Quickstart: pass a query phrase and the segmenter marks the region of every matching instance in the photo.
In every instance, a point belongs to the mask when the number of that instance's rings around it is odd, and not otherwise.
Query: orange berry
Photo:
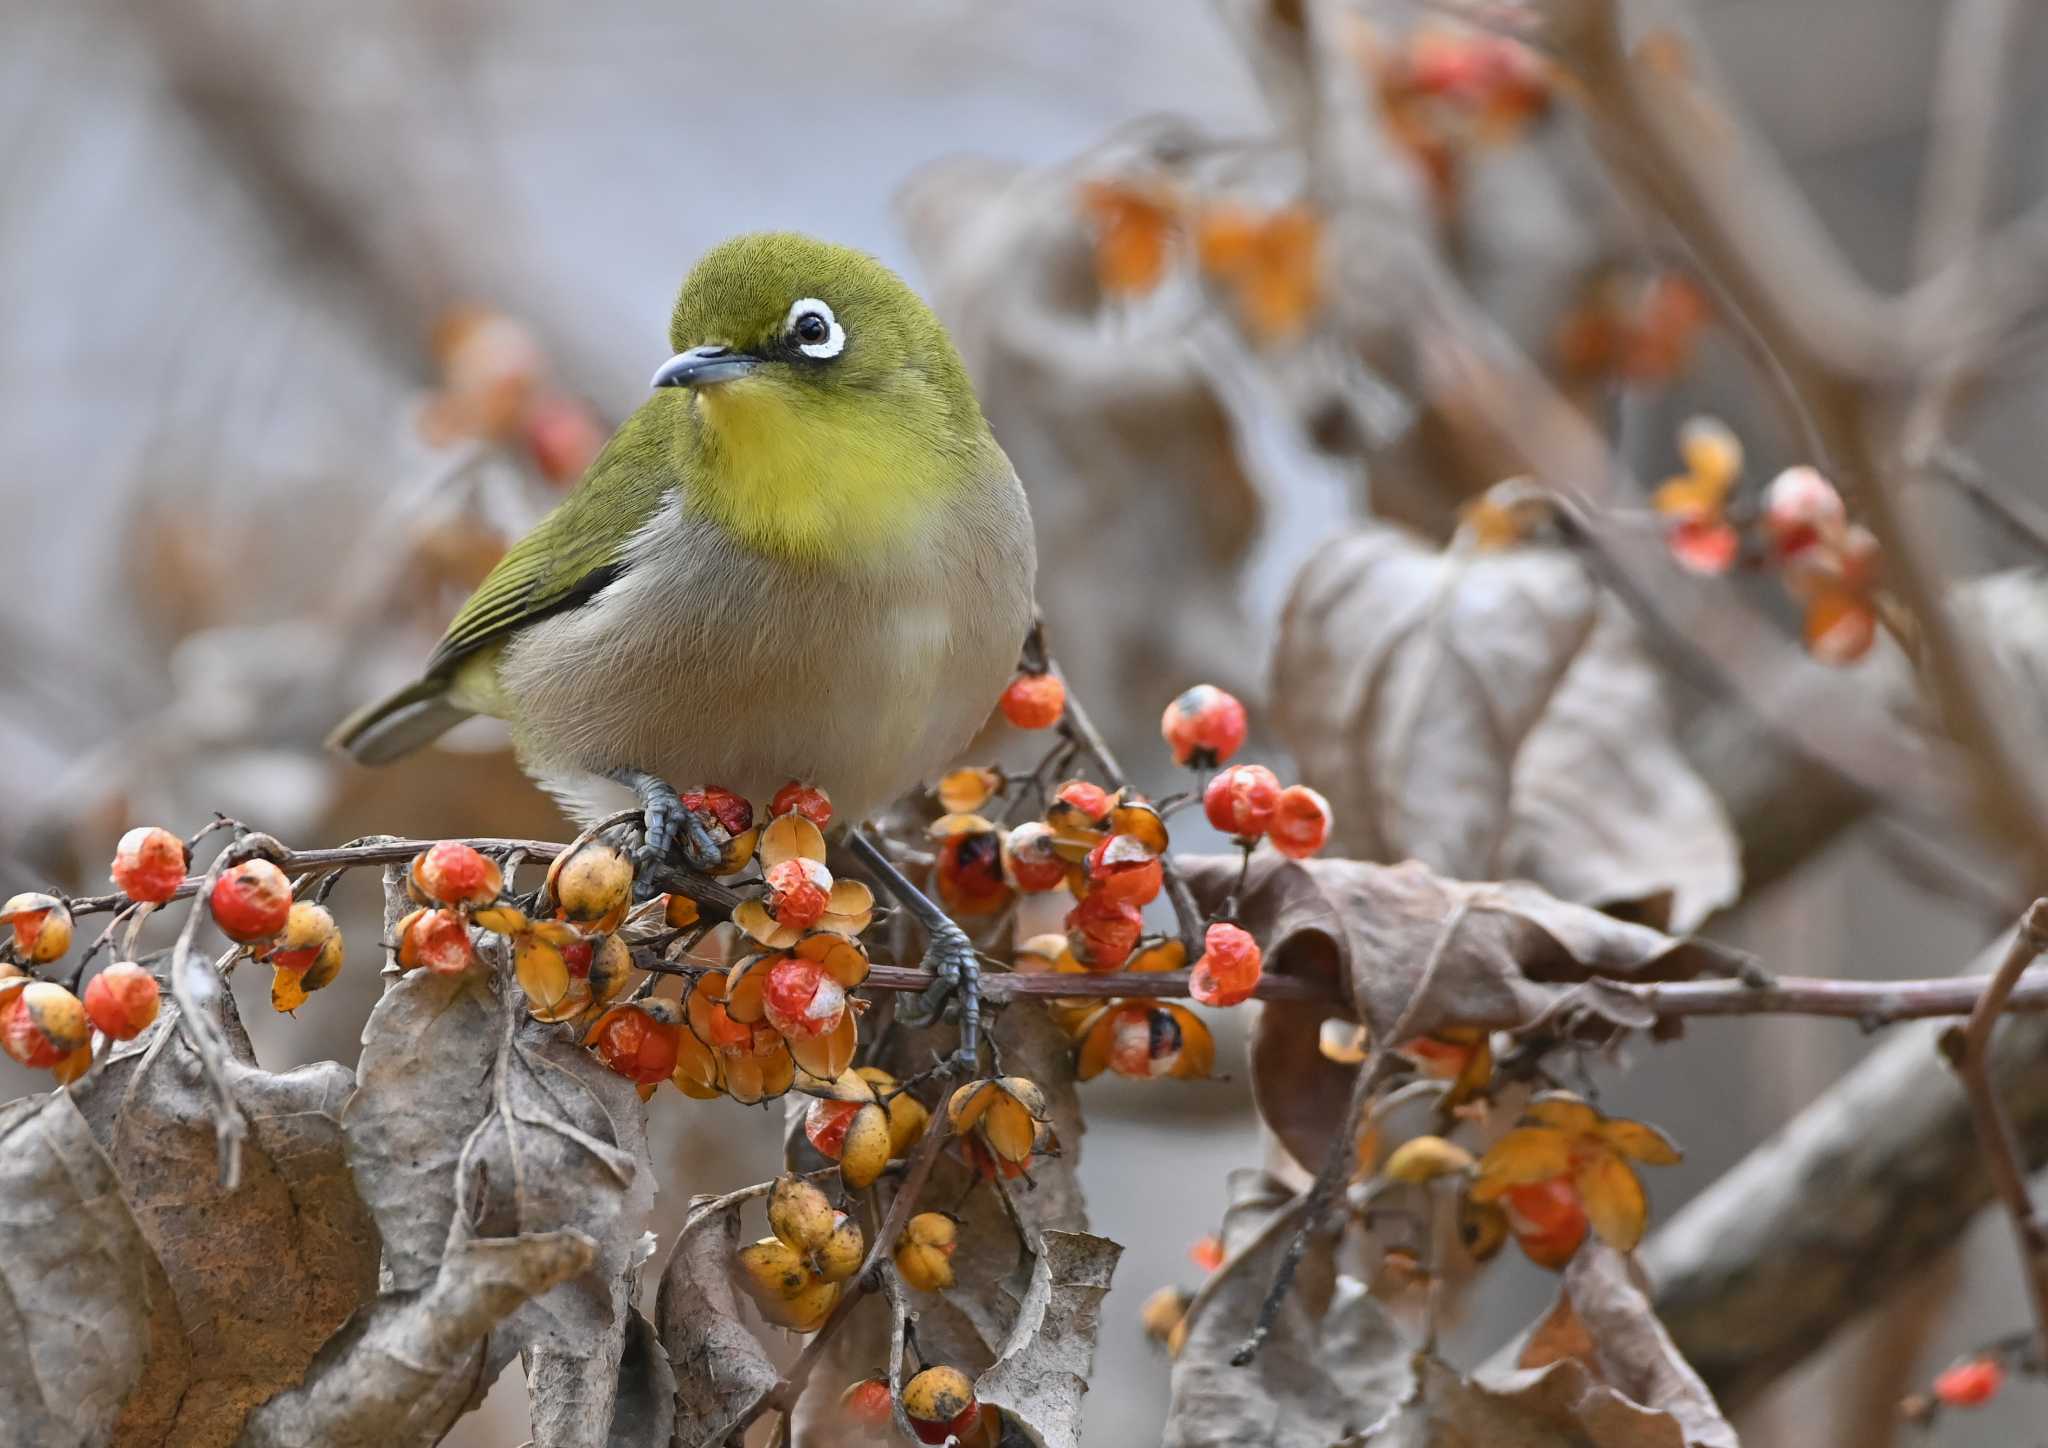
[[[742,834],[753,825],[753,808],[749,800],[719,785],[708,785],[682,794],[681,801],[685,808],[706,818],[708,823],[715,823],[733,837]],[[781,799],[783,793],[778,791],[777,800]]]
[[[1212,685],[1202,684],[1186,690],[1168,706],[1162,718],[1161,732],[1177,763],[1200,768],[1213,768],[1227,761],[1243,743],[1247,732],[1247,717],[1243,704],[1230,694]]]
[[[1726,573],[1733,567],[1740,555],[1741,539],[1735,528],[1716,516],[1681,519],[1673,525],[1667,536],[1667,545],[1674,558],[1688,571],[1707,576],[1718,576]]]
[[[1079,903],[1065,918],[1070,945],[1076,957],[1092,971],[1115,971],[1128,960],[1143,931],[1143,918],[1138,906],[1098,891]]]
[[[1050,826],[1041,821],[1031,821],[1010,830],[1003,843],[1003,863],[1005,876],[1014,887],[1025,893],[1035,894],[1055,890],[1065,881],[1067,864],[1054,848],[1055,836]]]
[[[1023,673],[1014,678],[1000,698],[999,706],[1006,719],[1017,728],[1028,730],[1044,729],[1056,724],[1064,712],[1066,693],[1064,682],[1056,675]]]
[[[1510,1229],[1526,1255],[1540,1266],[1558,1270],[1576,1254],[1588,1231],[1588,1219],[1576,1190],[1566,1178],[1554,1178],[1545,1181],[1509,1186],[1503,1193],[1503,1205]]]
[[[1221,1267],[1225,1259],[1224,1247],[1219,1238],[1212,1234],[1200,1238],[1190,1245],[1188,1252],[1190,1260],[1205,1273],[1212,1273]]]
[[[829,825],[834,813],[828,795],[822,789],[796,781],[790,781],[781,787],[771,799],[770,816],[797,813],[809,819],[822,829]],[[742,833],[752,821],[750,809],[748,820],[732,833]]]
[[[643,1004],[614,1007],[600,1019],[589,1040],[600,1061],[612,1071],[642,1085],[655,1085],[668,1078],[675,1068],[680,1048],[680,1021],[664,1019],[674,1003],[658,997]]]
[[[587,405],[566,397],[552,394],[539,398],[527,409],[522,426],[526,448],[543,476],[553,483],[566,486],[580,478],[594,460],[606,439],[605,431],[599,426]]]
[[[1997,1358],[1985,1357],[1952,1365],[1937,1376],[1932,1386],[1933,1395],[1945,1405],[1953,1407],[1978,1406],[1993,1399],[2002,1388],[2007,1373],[2003,1365]]]
[[[457,841],[441,841],[415,857],[410,868],[411,879],[421,893],[436,903],[455,906],[482,906],[493,902],[503,890],[502,868],[467,844]]]
[[[937,880],[940,897],[949,910],[958,915],[976,916],[992,914],[1006,904],[1011,893],[1003,875],[1000,835],[992,829],[980,829],[951,835],[942,842],[938,853]]]
[[[1170,1075],[1179,1063],[1184,1045],[1183,1033],[1179,1023],[1170,1011],[1132,1004],[1118,1010],[1108,1023],[1112,1038],[1108,1061],[1109,1068],[1122,1076],[1139,1079]]]
[[[783,1036],[800,1040],[827,1035],[838,1027],[848,1005],[844,988],[817,962],[796,957],[785,957],[773,964],[762,987],[762,1005],[768,1021]]]
[[[1052,818],[1053,812],[1062,809],[1075,817],[1075,823],[1093,827],[1100,826],[1112,811],[1115,801],[1111,794],[1092,782],[1080,779],[1065,781],[1055,792],[1053,810],[1048,811],[1048,822],[1058,828],[1059,821]]]
[[[1204,790],[1203,801],[1205,815],[1215,828],[1242,840],[1255,839],[1267,831],[1281,793],[1281,786],[1271,770],[1259,764],[1241,764],[1224,769],[1211,778]]]
[[[851,1423],[866,1429],[885,1429],[890,1423],[894,1406],[888,1378],[874,1377],[854,1383],[842,1392],[839,1405],[841,1412]]]
[[[216,879],[208,903],[215,922],[230,940],[246,945],[269,940],[279,934],[288,922],[292,898],[290,883],[282,871],[268,860],[253,859],[229,868]]]
[[[1268,837],[1276,849],[1291,858],[1300,859],[1314,854],[1326,843],[1333,824],[1332,812],[1325,798],[1317,791],[1302,785],[1293,785],[1282,791],[1275,803],[1273,815],[1268,828]]]
[[[1190,995],[1197,1001],[1209,1006],[1232,1006],[1252,997],[1262,973],[1262,952],[1253,937],[1239,926],[1224,921],[1209,926],[1205,934],[1205,951],[1193,970],[1190,980]]]
[[[1158,896],[1163,886],[1163,866],[1159,855],[1134,836],[1112,835],[1096,845],[1087,856],[1086,867],[1092,890],[1141,907]]]
[[[160,987],[152,974],[134,962],[115,962],[96,975],[86,988],[82,1004],[93,1026],[112,1039],[125,1041],[136,1037],[154,1021],[159,1011]]]
[[[831,874],[821,862],[802,857],[781,860],[766,871],[764,879],[769,891],[768,907],[778,924],[801,930],[808,929],[822,917],[827,908],[832,882]]]
[[[34,981],[0,1000],[0,1049],[23,1065],[38,1069],[57,1066],[89,1042],[90,1025],[83,1004],[67,988],[49,981]]]
[[[838,1161],[843,1151],[847,1132],[862,1103],[855,1101],[839,1101],[817,1098],[807,1108],[804,1126],[806,1136],[820,1153],[829,1160]]]
[[[478,961],[467,925],[459,913],[451,909],[417,909],[402,920],[397,931],[397,961],[402,970],[425,968],[440,974],[460,974]]]
[[[15,950],[23,960],[32,963],[48,963],[62,957],[69,948],[73,933],[72,917],[67,906],[55,896],[25,891],[9,899],[0,909],[0,919],[11,926]]]
[[[161,827],[137,827],[124,834],[118,844],[110,871],[113,884],[133,900],[161,904],[173,898],[187,871],[190,856],[182,839]]]

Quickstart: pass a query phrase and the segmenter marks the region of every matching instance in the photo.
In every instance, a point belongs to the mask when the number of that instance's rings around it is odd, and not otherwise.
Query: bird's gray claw
[[[717,873],[724,862],[724,851],[695,813],[683,809],[680,813],[679,830],[682,859],[692,868],[707,875]]]

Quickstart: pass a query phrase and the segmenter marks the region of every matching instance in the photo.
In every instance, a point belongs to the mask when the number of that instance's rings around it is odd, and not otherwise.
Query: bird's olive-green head
[[[696,503],[756,546],[796,558],[846,557],[918,523],[950,489],[973,485],[1001,463],[963,366],[942,325],[920,298],[888,268],[863,253],[789,232],[738,237],[707,252],[683,284],[672,318],[669,340],[677,353],[654,377],[657,411],[671,423],[687,486]]]

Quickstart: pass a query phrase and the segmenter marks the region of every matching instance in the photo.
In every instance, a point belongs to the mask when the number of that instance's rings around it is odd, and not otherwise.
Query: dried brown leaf
[[[678,1392],[676,1377],[665,1350],[651,1323],[635,1309],[629,1309],[624,1352],[606,1448],[669,1448],[674,1435]]]
[[[714,1207],[715,1198],[695,1198],[662,1274],[655,1317],[660,1341],[673,1368],[675,1393],[672,1438],[674,1448],[697,1448],[725,1443],[735,1424],[747,1418],[780,1383],[780,1374],[752,1332],[742,1323],[730,1273],[739,1246],[740,1216],[737,1206]]]
[[[0,1314],[0,1420],[10,1441],[64,1447],[108,1442],[130,1391],[142,1374],[151,1334],[146,1281],[150,1250],[121,1196],[114,1171],[67,1091],[59,1090],[0,1106]]]
[[[1301,1203],[1281,1182],[1259,1171],[1237,1171],[1230,1176],[1230,1204],[1222,1229],[1227,1261],[1206,1282],[1189,1309],[1186,1339],[1173,1364],[1164,1448],[1323,1448],[1382,1419],[1404,1398],[1413,1379],[1408,1350],[1379,1304],[1354,1280],[1336,1277],[1329,1238],[1311,1241],[1294,1289],[1282,1303],[1270,1337],[1249,1366],[1235,1368],[1230,1360],[1249,1335],[1263,1298],[1291,1239],[1301,1227]]]
[[[1004,1410],[1035,1448],[1080,1448],[1083,1398],[1088,1389],[1099,1328],[1099,1308],[1123,1248],[1112,1240],[1088,1234],[1048,1231],[1041,1235],[1029,1286],[1016,1313],[1015,1325],[994,1364],[976,1380],[977,1400]]]
[[[1357,858],[1385,861],[1416,858],[1447,874],[1476,879],[1528,878],[1562,897],[1688,930],[1736,897],[1740,883],[1736,841],[1717,802],[1678,751],[1657,679],[1629,621],[1568,552],[1528,548],[1496,552],[1436,552],[1393,527],[1378,526],[1331,541],[1303,567],[1285,612],[1275,656],[1276,725],[1300,764],[1303,778],[1330,798],[1336,818],[1336,847]]]
[[[271,1399],[255,1411],[238,1441],[240,1448],[430,1448],[477,1398],[486,1384],[484,1341],[501,1322],[530,1299],[591,1270],[597,1258],[596,1244],[579,1232],[563,1231],[503,1239],[470,1240],[451,1246],[424,1290],[386,1295],[326,1343],[302,1384]]]
[[[1559,1028],[1642,1029],[1652,1020],[1628,993],[1603,985],[1603,978],[1670,981],[1732,966],[1740,958],[1701,941],[1678,938],[1552,897],[1532,885],[1473,883],[1447,879],[1414,861],[1391,867],[1335,858],[1295,862],[1264,852],[1255,857],[1239,902],[1241,923],[1265,944],[1267,970],[1319,981],[1349,1008],[1281,1001],[1265,1003],[1251,1043],[1253,1087],[1258,1110],[1296,1159],[1312,1171],[1322,1161],[1327,1134],[1342,1120],[1356,1069],[1323,1058],[1316,1042],[1324,1018],[1345,1014],[1366,1024],[1377,1042],[1394,1043],[1454,1026],[1517,1030],[1544,1019]],[[1188,857],[1183,863],[1198,900],[1213,907],[1238,877],[1235,856]]]
[[[339,1117],[353,1079],[347,1069],[329,1061],[274,1075],[255,1066],[245,1036],[231,1014],[222,1020],[230,1086],[250,1127],[239,1185],[231,1194],[220,1189],[211,1100],[169,1004],[152,1031],[119,1051],[76,1089],[78,1105],[120,1177],[121,1191],[162,1269],[143,1288],[151,1315],[151,1363],[123,1415],[123,1442],[225,1443],[231,1439],[254,1404],[299,1381],[320,1345],[377,1288],[377,1231],[346,1170]]]

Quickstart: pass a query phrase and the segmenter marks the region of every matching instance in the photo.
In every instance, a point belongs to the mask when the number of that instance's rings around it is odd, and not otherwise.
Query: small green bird
[[[1013,670],[1033,615],[1035,540],[1017,474],[989,430],[962,363],[939,320],[901,279],[868,255],[794,234],[740,236],[708,252],[684,282],[669,326],[674,355],[653,377],[654,394],[621,426],[574,491],[505,555],[453,620],[420,680],[344,722],[332,742],[363,763],[385,763],[417,749],[472,713],[507,720],[522,767],[587,822],[637,799],[646,813],[649,855],[664,859],[678,839],[700,869],[717,858],[710,840],[683,812],[674,786],[717,783],[760,802],[790,779],[826,789],[840,819],[855,825],[967,745]]]

